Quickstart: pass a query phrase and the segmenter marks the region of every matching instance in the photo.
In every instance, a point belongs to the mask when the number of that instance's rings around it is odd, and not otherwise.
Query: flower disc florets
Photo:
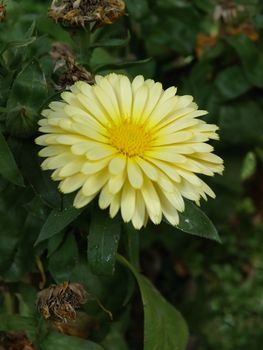
[[[61,93],[62,102],[52,102],[47,110],[43,110],[39,131],[45,134],[36,139],[37,144],[45,146],[38,155],[46,158],[42,164],[43,170],[53,170],[52,178],[60,183],[59,188],[64,194],[78,190],[73,205],[78,208],[88,204],[95,196],[99,195],[99,206],[103,209],[110,207],[110,216],[114,217],[120,209],[124,222],[132,221],[135,228],[141,228],[149,219],[156,224],[160,223],[163,215],[173,226],[179,223],[178,213],[184,210],[184,197],[199,203],[201,197],[215,196],[213,192],[197,174],[204,174],[210,176],[223,171],[223,160],[212,153],[213,147],[206,143],[210,139],[218,139],[216,125],[208,124],[197,118],[208,113],[198,109],[191,96],[177,96],[175,86],[163,91],[162,85],[151,80],[146,80],[141,76],[137,76],[132,82],[124,75],[110,74],[105,77],[97,76],[95,85],[90,85],[84,82],[77,82],[70,88],[71,92]]]

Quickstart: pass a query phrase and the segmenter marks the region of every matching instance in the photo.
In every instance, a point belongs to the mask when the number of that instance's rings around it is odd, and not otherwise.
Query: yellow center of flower
[[[142,156],[148,147],[150,142],[151,142],[152,138],[150,133],[146,131],[144,126],[140,125],[133,124],[127,121],[126,121],[121,124],[113,127],[109,130],[110,136],[109,142],[110,140],[111,145],[118,149],[121,153],[129,157],[138,156]]]

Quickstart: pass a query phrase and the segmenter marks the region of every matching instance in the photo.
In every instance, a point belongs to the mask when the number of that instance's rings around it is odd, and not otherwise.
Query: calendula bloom
[[[112,219],[120,210],[124,222],[132,221],[135,228],[140,229],[149,220],[158,225],[164,216],[173,226],[179,223],[178,212],[184,211],[184,197],[198,203],[201,198],[214,197],[214,193],[197,174],[204,174],[210,176],[223,171],[223,162],[221,158],[212,153],[213,147],[206,143],[209,139],[218,139],[216,125],[208,124],[197,118],[208,113],[198,109],[191,96],[177,96],[175,86],[164,90],[161,83],[145,79],[140,74],[132,82],[124,75],[110,74],[104,77],[95,76],[96,83],[92,85],[80,81],[71,86],[70,91],[61,93],[62,101],[50,103],[49,108],[42,112],[44,118],[39,121],[41,136],[36,139],[36,143],[44,147],[38,154],[46,158],[41,165],[44,170],[53,170],[52,176],[53,180],[60,181],[59,188],[62,193],[77,191],[73,204],[76,208],[85,207],[97,194],[100,208],[105,210],[108,206]]]

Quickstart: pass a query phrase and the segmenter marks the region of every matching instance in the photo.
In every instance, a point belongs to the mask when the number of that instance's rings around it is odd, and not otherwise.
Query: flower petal
[[[128,177],[130,183],[132,187],[136,189],[140,189],[143,185],[143,175],[141,170],[136,161],[136,160],[130,158],[129,160],[128,158],[128,163],[127,167]]]
[[[129,222],[131,219],[134,213],[135,207],[135,189],[126,181],[123,187],[121,197],[121,214],[124,221],[125,222]]]
[[[161,221],[162,217],[162,213],[160,200],[158,195],[152,182],[145,177],[144,180],[144,185],[141,190],[142,195],[144,200],[147,211],[148,214],[151,220],[154,224],[159,224]]]

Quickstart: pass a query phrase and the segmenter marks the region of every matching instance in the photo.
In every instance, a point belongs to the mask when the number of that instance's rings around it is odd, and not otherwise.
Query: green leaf
[[[35,337],[36,331],[36,320],[33,318],[29,317],[25,317],[18,315],[0,315],[0,331],[24,331],[31,339]]]
[[[39,110],[48,93],[47,82],[43,71],[39,63],[35,59],[23,68],[23,69],[17,76],[12,86],[7,103],[7,108],[8,110],[6,124],[8,131],[13,135],[20,137],[27,137],[32,135],[36,132],[37,126],[37,122],[39,118]],[[19,107],[21,109],[17,112],[11,112],[14,108]]]
[[[139,269],[140,261],[139,257],[140,245],[140,232],[134,228],[132,224],[128,223],[123,225],[124,239],[125,246],[129,260],[130,263],[137,269]]]
[[[241,101],[240,100],[230,103],[221,106],[219,113],[220,120],[219,123],[222,139],[224,141],[226,141],[232,144],[254,145],[262,139],[263,130],[263,126],[262,111],[260,105],[254,101],[250,100],[245,100]]]
[[[29,143],[23,142],[21,156],[20,158],[23,160],[21,163],[22,172],[27,180],[31,185],[36,193],[45,204],[53,208],[57,208],[61,206],[61,195],[57,189],[57,185],[50,177],[50,173],[46,171],[42,171],[40,167],[41,162],[41,158],[37,154],[37,148],[33,144]]]
[[[194,2],[195,6],[196,6],[200,9],[206,12],[207,13],[211,13],[213,10],[215,5],[213,0],[194,0]]]
[[[106,336],[101,343],[105,349],[110,350],[129,350],[129,348],[126,340],[125,337],[127,331],[127,327],[129,323],[129,310],[127,309],[125,313],[119,317],[117,323],[116,321],[111,323],[109,332],[108,332]],[[134,280],[132,276],[130,277]]]
[[[12,153],[4,137],[0,131],[0,173],[4,178],[13,183],[20,186],[24,186],[24,183],[23,178],[18,168]]]
[[[128,32],[127,37],[123,39],[118,39],[118,38],[103,40],[96,42],[90,45],[90,48],[106,47],[106,48],[119,47],[123,47],[127,46],[130,40],[130,32]]]
[[[23,229],[27,214],[26,210],[22,207],[25,201],[25,195],[26,189],[21,187],[13,186],[8,186],[3,190],[1,191],[0,202],[0,218],[1,216],[0,225],[1,238],[0,251],[0,274],[2,277],[8,269],[12,263],[15,254],[21,238],[21,232]]]
[[[248,152],[246,155],[244,160],[243,163],[241,174],[241,178],[243,181],[248,179],[254,174],[256,170],[257,162],[256,157],[254,152]]]
[[[37,217],[35,213],[29,212],[26,219],[24,221],[23,226],[19,230],[19,236],[20,240],[15,250],[11,265],[3,274],[4,278],[10,282],[14,282],[18,281],[25,275],[30,271],[34,270],[35,266],[35,254],[33,246],[39,227],[41,223],[41,218]]]
[[[190,201],[185,200],[185,211],[182,213],[180,213],[180,219],[179,223],[176,227],[180,230],[190,234],[205,238],[217,241],[217,242],[221,242],[220,238],[215,227],[211,221],[206,215],[203,211]]]
[[[175,309],[172,305],[168,303],[149,281],[149,280],[139,273],[136,270],[130,263],[121,256],[118,256],[118,261],[128,268],[134,275],[138,283],[142,298],[144,309],[144,350],[185,350],[187,345],[188,337],[188,328],[186,323],[180,312]]]
[[[218,74],[215,81],[215,84],[223,97],[227,100],[233,99],[240,96],[241,95],[248,91],[252,86],[250,82],[247,79],[242,69],[238,66],[234,66],[225,69]]]
[[[49,215],[43,226],[37,239],[35,243],[35,245],[51,237],[52,237],[61,231],[66,227],[79,216],[84,209],[85,208],[77,209],[72,206],[66,206],[65,208],[61,210],[57,209],[53,209]]]
[[[117,63],[112,63],[100,65],[96,67],[94,67],[94,74],[95,74],[101,71],[110,70],[119,70],[124,69],[129,67],[133,67],[133,66],[150,62],[152,58],[148,58],[146,59],[130,61],[124,61]]]
[[[241,36],[237,36],[225,38],[226,42],[236,51],[239,56],[246,75],[249,81],[253,84],[258,87],[263,87],[263,54],[257,49],[255,45],[250,39],[243,35],[239,35]]]
[[[111,219],[106,212],[99,209],[97,209],[92,216],[92,220],[90,226],[88,238],[88,260],[91,267],[94,272],[98,274],[107,275],[111,275],[114,273],[116,256],[117,251],[120,237],[121,227],[121,221],[117,218]]]
[[[126,0],[125,2],[127,7],[128,13],[129,14],[130,14],[132,18],[139,19],[141,19],[146,16],[149,12],[150,11],[149,6],[147,2],[147,0],[133,1],[135,0]]]
[[[1,56],[6,50],[7,50],[11,48],[18,48],[25,47],[33,43],[36,39],[36,37],[34,36],[32,37],[26,38],[26,39],[11,41],[5,44],[0,53]]]
[[[67,280],[71,280],[71,276],[73,269],[74,271],[75,266],[78,262],[78,249],[74,235],[71,231],[67,236],[66,239],[61,246],[49,259],[49,270],[52,276],[57,283],[60,283]]]
[[[62,350],[103,350],[103,347],[93,342],[87,340],[72,336],[68,336],[60,333],[54,332],[50,332],[41,342],[40,346],[41,350],[55,350],[53,349]]]

